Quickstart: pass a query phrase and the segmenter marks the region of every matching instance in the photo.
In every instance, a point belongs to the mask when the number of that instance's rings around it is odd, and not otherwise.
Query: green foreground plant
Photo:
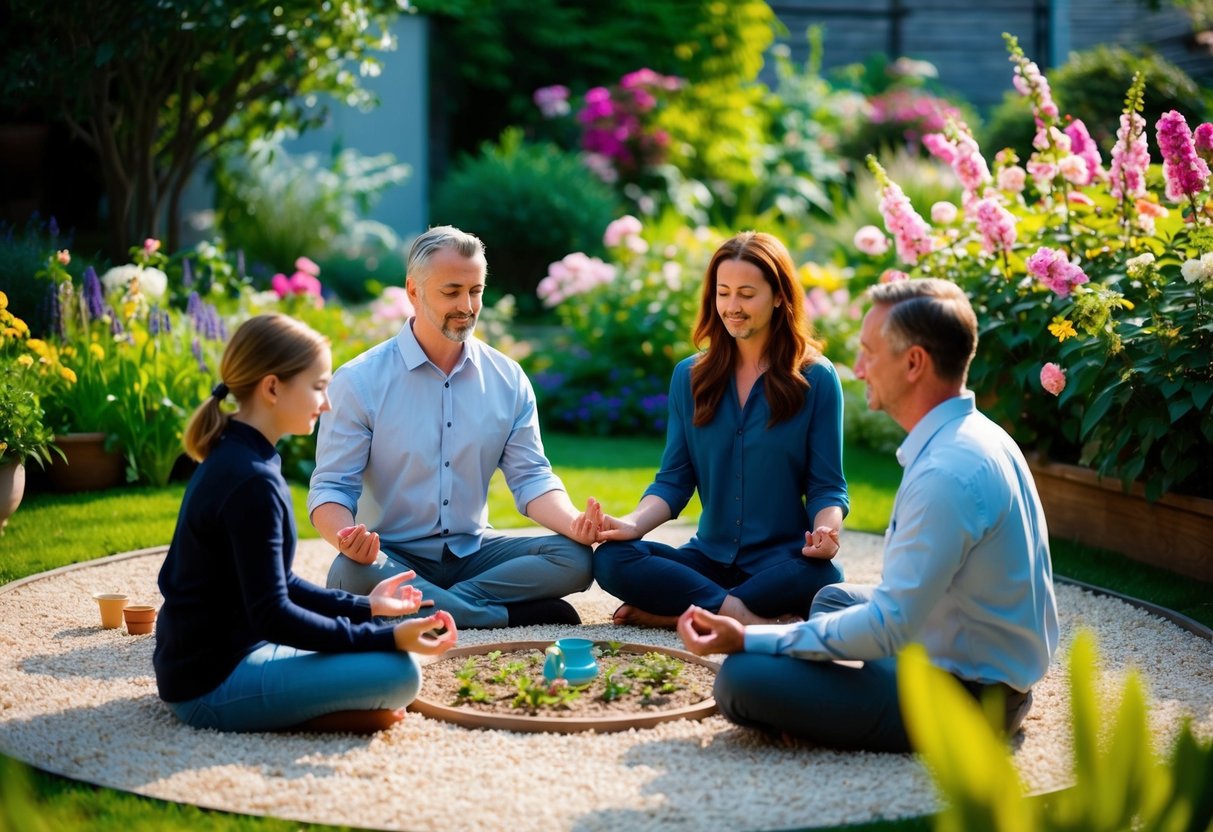
[[[1136,670],[1127,674],[1115,712],[1098,694],[1098,658],[1093,635],[1084,629],[1075,638],[1070,650],[1070,678],[1075,786],[1040,801],[1027,798],[1003,738],[993,726],[1002,722],[999,707],[986,714],[950,675],[931,665],[922,646],[912,644],[900,656],[898,683],[911,742],[924,759],[947,805],[935,819],[938,832],[1118,832],[1129,829],[1151,832],[1205,832],[1213,820],[1213,742],[1193,737],[1190,718],[1185,720],[1167,758],[1158,757],[1152,741],[1143,684]]]

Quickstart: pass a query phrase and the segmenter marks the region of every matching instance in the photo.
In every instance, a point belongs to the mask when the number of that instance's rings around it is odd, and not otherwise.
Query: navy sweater
[[[291,494],[281,474],[281,460],[271,443],[256,429],[232,419],[214,450],[194,473],[186,489],[173,539],[158,578],[164,603],[157,620],[154,665],[160,697],[167,702],[189,701],[218,687],[243,658],[266,641],[319,652],[395,651],[393,625],[371,623],[369,598],[313,585],[292,574],[296,535]]]

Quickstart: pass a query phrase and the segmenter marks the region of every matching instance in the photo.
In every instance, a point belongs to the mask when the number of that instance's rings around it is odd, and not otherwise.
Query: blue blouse
[[[742,409],[733,377],[711,423],[695,428],[690,372],[697,355],[678,363],[671,380],[667,439],[660,470],[645,494],[661,497],[676,518],[697,488],[703,508],[697,532],[688,545],[720,563],[733,564],[740,556],[772,551],[800,550],[819,510],[838,505],[846,515],[849,504],[842,463],[842,390],[833,365],[823,356],[803,372],[809,384],[802,407],[793,417],[768,428],[770,409],[764,391],[764,376],[759,377]]]

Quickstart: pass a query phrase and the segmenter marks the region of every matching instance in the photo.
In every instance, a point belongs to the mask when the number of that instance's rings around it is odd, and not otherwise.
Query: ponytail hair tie
[[[220,401],[226,398],[229,392],[228,386],[222,382],[220,382],[211,390],[211,396]]]

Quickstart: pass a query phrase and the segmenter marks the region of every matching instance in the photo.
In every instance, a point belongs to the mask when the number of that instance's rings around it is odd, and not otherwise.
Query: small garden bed
[[[717,665],[681,650],[649,645],[595,642],[599,675],[587,685],[570,685],[561,680],[549,684],[543,677],[544,650],[551,642],[529,642],[504,642],[457,649],[425,668],[421,693],[410,708],[427,716],[470,727],[501,728],[506,730],[572,732],[587,730],[611,731],[655,725],[673,719],[700,719],[716,712],[712,691]]]

